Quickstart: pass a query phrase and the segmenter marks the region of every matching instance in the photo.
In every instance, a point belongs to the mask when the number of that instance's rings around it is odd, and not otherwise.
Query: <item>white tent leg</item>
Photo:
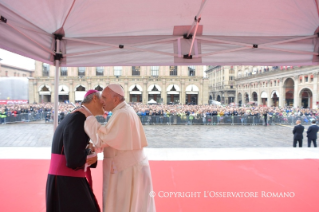
[[[55,72],[55,76],[54,99],[54,131],[55,131],[58,125],[58,104],[59,98],[58,100],[59,93],[58,95],[59,79],[59,70],[60,62],[59,60],[55,60],[55,68],[56,66]],[[60,52],[60,40],[56,39],[56,52]]]

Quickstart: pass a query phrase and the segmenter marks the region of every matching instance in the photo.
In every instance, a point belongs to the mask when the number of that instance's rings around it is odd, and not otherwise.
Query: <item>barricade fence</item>
[[[204,116],[200,115],[174,115],[154,115],[148,116],[138,115],[143,125],[267,125],[295,125],[297,120],[301,120],[301,125],[310,125],[312,120],[316,120],[318,124],[319,116],[289,116],[287,117],[279,115],[268,116],[266,117],[262,115],[250,115],[228,116],[214,116],[208,115]],[[53,113],[49,112],[44,112],[40,113],[34,112],[30,112],[32,113],[27,113],[10,115],[4,118],[2,116],[0,119],[0,124],[4,124],[24,122],[32,122],[41,121],[45,123],[53,123]],[[102,124],[106,124],[112,116],[96,116],[98,122]],[[63,118],[60,114],[58,117],[60,122]]]

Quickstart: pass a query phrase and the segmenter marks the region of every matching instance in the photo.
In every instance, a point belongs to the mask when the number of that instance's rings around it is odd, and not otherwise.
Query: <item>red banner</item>
[[[1,105],[6,104],[27,104],[28,102],[28,100],[0,100],[0,104],[3,104]]]

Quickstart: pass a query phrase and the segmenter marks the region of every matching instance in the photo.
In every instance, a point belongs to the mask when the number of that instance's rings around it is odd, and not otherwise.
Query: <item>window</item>
[[[177,76],[177,66],[170,66],[170,76]]]
[[[50,65],[49,64],[43,63],[43,76],[45,77],[49,76],[50,69]]]
[[[308,76],[305,77],[305,82],[308,82]]]
[[[96,70],[95,75],[98,76],[103,76],[104,71],[104,67],[99,66],[101,67],[96,67]]]
[[[189,76],[195,76],[195,66],[188,66],[188,70]]]
[[[132,76],[140,76],[140,66],[132,66]]]
[[[302,77],[300,77],[300,83],[302,83]]]
[[[67,76],[67,67],[61,67],[60,70],[60,75],[63,76]]]
[[[158,76],[159,74],[159,66],[151,66],[151,76]]]
[[[274,81],[274,86],[276,86],[276,81]]]
[[[16,77],[16,72],[14,72],[14,76]]]
[[[78,76],[81,77],[85,76],[85,67],[79,67],[78,70]]]
[[[121,76],[122,68],[122,66],[114,66],[114,76],[117,76],[115,77]]]
[[[5,74],[6,77],[8,77],[8,71],[6,71]]]

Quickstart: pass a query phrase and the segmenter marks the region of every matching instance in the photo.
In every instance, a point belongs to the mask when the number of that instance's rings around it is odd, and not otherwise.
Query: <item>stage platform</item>
[[[152,194],[155,198],[156,206],[158,212],[231,211],[241,212],[254,211],[263,212],[302,211],[313,212],[318,211],[317,195],[319,186],[319,150],[315,148],[303,148],[192,148],[145,148],[150,161],[154,190]],[[45,211],[45,187],[50,158],[50,148],[16,147],[1,147],[0,151],[1,183],[1,198],[0,211],[11,212],[25,211],[36,212]],[[102,198],[102,167],[98,166],[97,170],[92,169],[94,184],[94,191],[100,203]],[[103,155],[99,155],[99,160],[103,158]]]

